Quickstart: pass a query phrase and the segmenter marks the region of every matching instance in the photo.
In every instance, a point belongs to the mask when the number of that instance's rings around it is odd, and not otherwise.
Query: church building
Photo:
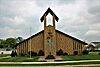
[[[59,22],[58,21],[59,19],[55,14],[49,7],[47,10],[41,18],[41,20],[40,18],[41,22],[44,22],[44,30],[43,30],[39,32],[34,35],[32,35],[32,36],[17,44],[17,49],[16,47],[17,51],[17,54],[20,55],[23,53],[24,54],[28,55],[28,52],[31,51],[38,53],[41,49],[44,53],[44,55],[45,57],[49,55],[57,56],[57,52],[61,49],[61,50],[69,55],[73,55],[76,50],[78,54],[82,54],[82,52],[85,48],[85,44],[86,45],[88,44],[76,38],[71,36],[56,29],[54,28],[56,28],[55,21]],[[46,16],[48,15],[49,12],[52,16],[52,21],[53,25],[50,25],[46,26],[47,22],[46,20]]]

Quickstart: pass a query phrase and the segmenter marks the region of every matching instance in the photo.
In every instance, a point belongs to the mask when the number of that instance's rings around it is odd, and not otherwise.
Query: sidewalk
[[[55,64],[64,63],[70,63],[83,62],[91,62],[96,61],[100,61],[100,60],[83,60],[81,61],[58,61],[52,62],[54,61],[48,62],[0,62],[0,64],[52,64],[50,63],[54,64],[57,63]]]
[[[63,59],[59,56],[56,56],[56,59],[50,59],[48,60],[47,58],[46,60],[44,56],[40,56],[39,61],[42,61],[53,62],[56,60],[61,60]]]

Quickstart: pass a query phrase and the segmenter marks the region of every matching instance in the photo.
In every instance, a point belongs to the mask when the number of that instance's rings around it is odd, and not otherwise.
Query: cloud
[[[30,34],[28,33],[31,26],[32,28],[33,26],[32,30],[35,30],[31,32],[33,33],[37,32],[37,29],[39,29],[34,27],[38,25],[37,21],[38,22],[39,22],[38,19],[38,18],[40,14],[38,13],[41,13],[36,11],[40,11],[40,8],[36,5],[34,1],[24,0],[26,1],[20,0],[15,0],[11,1],[13,0],[7,1],[9,0],[3,1],[5,0],[0,0],[0,30],[1,28],[0,33],[1,31],[0,35],[2,35],[4,36],[0,36],[0,38],[4,38],[9,37],[11,36],[16,37],[19,35],[20,37],[20,35],[24,37],[25,38],[29,36]]]
[[[34,1],[30,1],[26,0],[25,1],[21,0],[16,1],[18,0],[12,0],[8,1],[9,0],[5,1],[2,3],[4,4],[0,3],[0,9],[3,11],[0,12],[2,16],[2,12],[3,14],[6,13],[5,17],[7,15],[16,15],[25,17],[37,15],[40,13],[36,11],[39,11],[41,9],[36,5]],[[4,7],[5,7],[5,8],[4,9]]]
[[[43,30],[43,23],[40,22],[40,18],[44,13],[47,9],[49,6],[52,9],[59,18],[59,20],[57,24],[56,22],[57,29],[69,34],[83,40],[92,41],[100,41],[100,34],[99,36],[100,30],[100,7],[100,1],[98,0],[39,0],[41,1],[33,0],[0,0],[0,38],[4,38],[12,36],[14,37],[19,36],[24,36],[22,37],[26,38],[30,36],[30,27],[32,31],[31,34],[35,34],[41,30]],[[50,17],[47,18],[50,19]]]
[[[100,4],[99,6],[95,6],[90,8],[88,11],[90,13],[94,15],[98,15],[99,14],[100,16]]]
[[[100,34],[99,36],[100,32],[100,31],[96,30],[90,30],[85,33],[85,38],[89,40],[89,41],[93,40],[91,41],[99,41],[100,39]]]
[[[58,3],[61,4],[72,4],[76,2],[76,0],[58,0]]]
[[[96,36],[100,34],[100,31],[93,30],[89,30],[88,33],[87,31],[85,35],[88,36]]]
[[[0,18],[1,19],[0,24],[1,22],[0,27],[3,28],[8,27],[12,28],[22,25],[24,21],[25,20],[20,17],[16,16],[12,18],[10,17],[4,17]]]

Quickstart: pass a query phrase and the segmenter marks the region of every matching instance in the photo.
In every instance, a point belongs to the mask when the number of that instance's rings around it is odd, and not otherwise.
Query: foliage
[[[74,51],[74,55],[78,55],[78,51]]]
[[[3,48],[2,41],[3,43],[3,39],[0,39],[0,48]]]
[[[48,55],[45,59],[54,59],[56,58],[52,55]]]
[[[88,54],[90,52],[86,50],[85,49],[82,53],[84,54],[82,55]]]
[[[16,39],[12,38],[7,38],[6,41],[7,45],[11,46],[9,47],[14,47],[16,44]]]
[[[33,51],[29,51],[28,54],[29,56],[31,53],[31,56],[37,56],[37,53]]]
[[[100,53],[98,53],[99,54],[100,56]]]
[[[99,43],[94,47],[98,49],[97,50],[100,48],[100,43]]]
[[[0,48],[8,47],[6,40],[1,40],[0,44]]]
[[[44,56],[44,51],[40,50],[38,54],[38,56]]]
[[[24,40],[23,39],[22,37],[18,37],[17,36],[16,41],[18,43]]]
[[[64,53],[62,49],[60,49],[57,53],[57,55],[63,55]]]
[[[65,52],[63,55],[67,55],[69,54]]]
[[[100,52],[100,50],[91,50],[88,52]]]
[[[20,53],[21,56],[25,56],[25,53]]]
[[[13,46],[17,45],[15,44],[20,42],[24,40],[23,39],[22,37],[17,37],[19,38],[8,38],[4,40],[5,39],[0,39],[0,48],[11,47],[15,47]]]
[[[3,54],[3,52],[0,53]]]
[[[3,48],[3,45],[0,45],[0,48]]]
[[[17,56],[17,55],[16,51],[12,51],[11,55],[9,56],[13,57]]]

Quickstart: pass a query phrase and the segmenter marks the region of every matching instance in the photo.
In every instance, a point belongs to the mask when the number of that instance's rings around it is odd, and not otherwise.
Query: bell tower
[[[42,19],[40,19],[42,23],[44,20],[44,51],[45,57],[49,55],[57,56],[56,55],[56,34],[55,29],[56,25],[55,27],[55,21],[59,22],[58,21],[59,19],[49,7],[47,10],[41,18]],[[49,12],[52,16],[52,21],[53,25],[50,25],[46,26],[47,20],[46,22],[46,17],[48,14]]]

